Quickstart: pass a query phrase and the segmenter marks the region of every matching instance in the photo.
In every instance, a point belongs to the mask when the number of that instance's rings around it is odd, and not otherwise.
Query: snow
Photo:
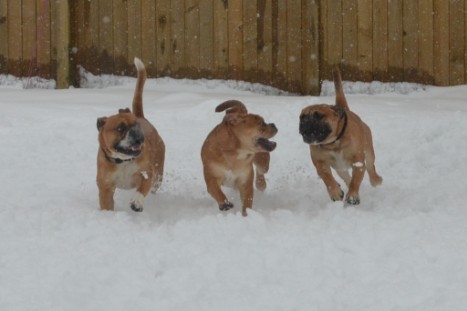
[[[467,86],[449,87],[431,87],[402,84],[394,88],[377,82],[371,92],[368,85],[347,82],[349,106],[372,128],[376,157],[376,166],[384,181],[381,186],[372,189],[366,176],[361,187],[361,205],[343,208],[343,202],[331,202],[311,163],[308,149],[298,133],[298,119],[301,109],[310,104],[335,101],[331,94],[318,97],[292,95],[263,86],[231,81],[148,79],[144,94],[145,114],[158,130],[166,144],[166,170],[161,189],[146,199],[143,213],[135,213],[128,207],[136,191],[117,191],[115,212],[99,211],[96,185],[97,117],[110,115],[131,104],[135,79],[85,76],[93,88],[60,90],[21,88],[22,81],[0,76],[0,82],[1,192],[4,202],[0,214],[0,310],[365,310],[466,310],[467,306],[467,177]],[[213,110],[221,101],[237,98],[245,103],[250,112],[261,114],[267,122],[274,122],[280,130],[275,138],[279,146],[271,155],[271,169],[267,175],[268,187],[265,193],[256,193],[250,216],[242,218],[239,194],[226,188],[235,208],[222,213],[206,191],[202,173],[200,149],[205,137],[223,117]]]

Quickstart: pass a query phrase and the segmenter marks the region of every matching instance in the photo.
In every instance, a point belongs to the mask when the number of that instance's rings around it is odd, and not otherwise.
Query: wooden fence
[[[467,83],[467,0],[143,0],[0,0],[0,73],[8,73],[18,76],[38,75],[64,81],[58,85],[66,86],[67,81],[79,87],[79,72],[77,68],[81,66],[95,74],[135,75],[131,60],[138,55],[147,64],[150,77],[165,76],[184,78],[232,79],[258,82],[301,94],[318,94],[322,79],[331,79],[331,66],[340,63],[344,80],[363,81],[406,81],[440,85],[454,85]]]

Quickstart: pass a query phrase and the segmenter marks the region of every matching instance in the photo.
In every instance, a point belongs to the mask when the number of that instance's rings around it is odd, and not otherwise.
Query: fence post
[[[69,0],[55,0],[55,6],[54,15],[56,31],[55,32],[56,36],[55,40],[56,44],[57,57],[56,76],[56,88],[61,89],[68,88],[70,84],[70,60],[69,56],[70,34],[70,15]]]

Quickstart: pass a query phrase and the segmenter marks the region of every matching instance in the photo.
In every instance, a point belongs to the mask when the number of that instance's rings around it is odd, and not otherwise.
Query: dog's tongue
[[[257,141],[258,145],[259,145],[265,150],[269,152],[274,150],[276,147],[276,142],[268,140],[269,139],[262,138],[258,138]]]

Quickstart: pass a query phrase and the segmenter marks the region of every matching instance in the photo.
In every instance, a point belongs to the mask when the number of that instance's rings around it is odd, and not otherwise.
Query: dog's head
[[[309,106],[303,109],[300,115],[299,132],[302,136],[305,143],[313,145],[328,144],[336,140],[340,135],[340,131],[342,130],[342,126],[341,122],[344,121],[345,116],[345,112],[341,107],[324,104],[318,104]]]
[[[232,131],[241,142],[243,147],[247,148],[253,152],[272,152],[276,147],[276,142],[270,140],[278,131],[274,123],[267,124],[261,116],[253,114],[249,114],[244,104],[236,100],[229,100],[216,107],[216,112],[221,112],[226,110],[226,114],[223,122],[229,126],[232,130]]]
[[[118,114],[108,117],[97,118],[97,128],[99,132],[99,143],[100,145],[109,157],[123,160],[131,159],[137,157],[141,154],[144,142],[144,136],[136,117],[128,108],[124,109],[120,109]]]

